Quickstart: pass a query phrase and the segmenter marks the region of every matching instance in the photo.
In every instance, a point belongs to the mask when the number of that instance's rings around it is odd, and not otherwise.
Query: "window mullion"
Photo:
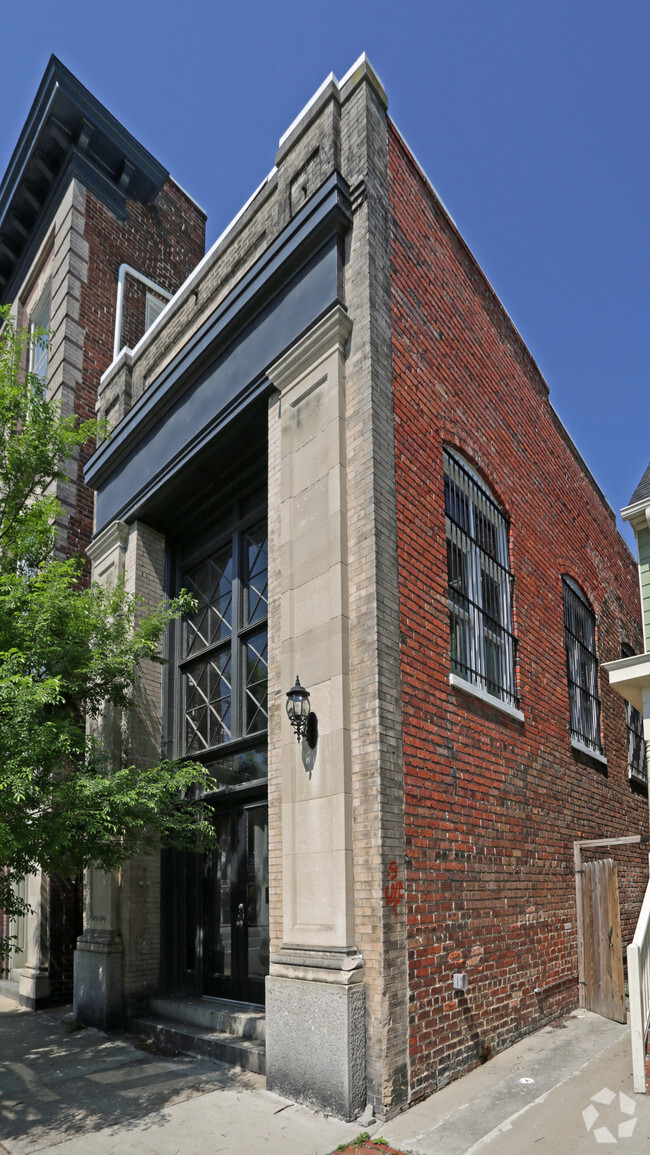
[[[243,684],[242,649],[241,635],[243,628],[243,586],[242,579],[243,557],[241,533],[238,529],[233,536],[233,598],[231,646],[231,659],[232,679],[231,686],[232,700],[231,711],[233,723],[233,738],[240,738],[245,732],[243,717],[245,692]]]
[[[508,520],[469,465],[445,448],[444,455],[446,530],[448,546],[448,596],[452,673],[460,675],[486,692],[517,706],[514,671],[515,639],[512,633],[512,605],[508,548]],[[458,559],[463,556],[463,587],[459,589]],[[461,654],[461,640],[465,650]]]

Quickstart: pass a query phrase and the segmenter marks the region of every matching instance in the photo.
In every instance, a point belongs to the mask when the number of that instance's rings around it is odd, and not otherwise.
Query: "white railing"
[[[630,1002],[630,1019],[634,1091],[638,1093],[646,1093],[645,1064],[646,1041],[650,1020],[650,882],[647,887],[634,937],[627,950],[629,996]]]

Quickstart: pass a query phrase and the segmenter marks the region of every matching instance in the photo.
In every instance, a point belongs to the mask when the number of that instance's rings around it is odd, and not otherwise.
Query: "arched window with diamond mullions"
[[[179,668],[181,677],[182,717],[181,752],[188,755],[214,755],[222,762],[220,751],[224,747],[234,756],[238,750],[258,744],[268,725],[268,667],[267,644],[268,582],[267,539],[265,523],[239,527],[208,555],[182,572],[182,584],[196,600],[196,610],[183,618]]]
[[[483,482],[467,462],[457,454],[444,449],[444,472],[451,669],[452,673],[489,694],[515,707],[519,706],[515,681],[516,639],[512,632],[512,592],[508,545],[509,525],[507,518]]]

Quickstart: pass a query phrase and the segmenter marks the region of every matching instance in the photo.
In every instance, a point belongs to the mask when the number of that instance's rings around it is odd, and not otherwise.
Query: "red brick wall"
[[[85,237],[89,246],[88,282],[82,287],[79,321],[85,329],[82,382],[76,393],[75,408],[81,419],[95,416],[95,404],[100,377],[113,359],[117,283],[120,264],[127,263],[169,292],[175,292],[203,256],[205,248],[205,215],[172,180],[168,179],[153,203],[146,207],[132,200],[127,200],[127,219],[124,223],[111,213],[93,193],[86,192]],[[68,526],[68,547],[70,552],[85,547],[92,535],[93,517],[93,492],[83,484],[83,468],[94,447],[90,444],[80,456],[77,483],[77,509]],[[146,288],[127,277],[124,299],[121,344],[133,347],[144,333]]]
[[[570,750],[561,574],[571,574],[586,590],[596,614],[599,661],[619,659],[623,640],[642,650],[636,566],[603,499],[549,405],[545,385],[531,357],[393,126],[389,130],[393,342],[404,719],[412,1097],[428,1092],[577,1002],[576,916],[572,840],[626,835],[647,831],[647,803],[628,784],[624,704],[601,673],[602,733],[608,768]],[[519,722],[449,685],[450,667],[442,443],[455,447],[480,473],[510,519],[510,559],[514,580],[515,630],[519,638],[519,690],[525,721]],[[647,877],[647,852],[636,850],[618,856],[624,936],[629,941]],[[469,973],[468,995],[453,995],[452,973]],[[556,984],[542,997],[533,990]]]

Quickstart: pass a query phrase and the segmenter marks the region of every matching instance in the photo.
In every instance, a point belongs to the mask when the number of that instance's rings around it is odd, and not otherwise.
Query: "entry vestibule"
[[[162,973],[167,994],[203,995],[262,1004],[269,963],[268,813],[267,803],[268,645],[268,576],[265,492],[238,500],[197,547],[195,540],[173,549],[176,590],[185,589],[194,597],[194,607],[177,626],[171,646],[168,728],[173,736],[173,750],[177,757],[198,757],[207,764],[214,778],[214,792],[210,797],[218,846],[209,854],[169,852],[163,855],[162,900]]]
[[[219,846],[207,855],[166,852],[163,864],[163,959],[166,993],[190,996],[205,996],[259,1004],[264,1004],[264,986],[269,964],[268,811],[265,797],[243,803],[216,807],[213,817]]]

